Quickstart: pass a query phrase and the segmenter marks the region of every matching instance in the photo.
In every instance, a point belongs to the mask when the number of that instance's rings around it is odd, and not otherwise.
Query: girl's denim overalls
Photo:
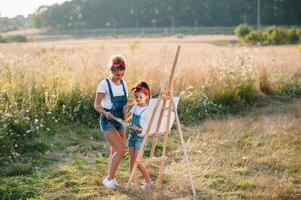
[[[144,138],[137,135],[141,133],[137,131],[132,131],[129,136],[128,141],[128,147],[137,148],[135,149],[140,149],[143,139]],[[139,115],[135,114],[135,110],[133,113],[131,126],[132,125],[133,125],[139,128],[141,128],[142,127],[140,123],[141,115],[147,108],[143,110],[142,110]]]
[[[112,87],[109,80],[107,78],[106,81],[108,85],[110,98],[112,103],[112,107],[113,108],[109,109],[104,108],[105,111],[110,113],[119,118],[122,118],[122,120],[124,116],[123,111],[124,107],[127,103],[127,95],[125,87],[122,78],[121,80],[121,84],[123,88],[124,95],[120,96],[113,96]],[[125,126],[114,120],[109,120],[103,115],[101,115],[100,120],[100,127],[102,131],[102,132],[115,130],[120,130],[125,129]]]

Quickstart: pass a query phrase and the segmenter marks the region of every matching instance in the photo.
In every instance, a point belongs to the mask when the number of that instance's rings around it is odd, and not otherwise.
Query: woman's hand
[[[103,114],[104,114],[104,111],[102,107],[101,102],[104,98],[105,94],[103,93],[101,93],[97,92],[96,95],[94,104],[94,108],[98,113]]]
[[[107,112],[103,111],[102,113],[108,120],[112,120],[113,119],[113,115],[109,112]]]
[[[113,115],[110,113],[105,111],[101,105],[101,102],[104,98],[105,94],[104,93],[100,93],[98,92],[97,91],[95,100],[94,105],[94,107],[97,112],[105,116],[108,120],[112,120],[113,119]]]

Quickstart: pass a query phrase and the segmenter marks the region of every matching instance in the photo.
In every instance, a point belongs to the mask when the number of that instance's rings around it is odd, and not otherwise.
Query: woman
[[[125,73],[125,61],[123,57],[119,55],[111,57],[109,64],[111,72],[111,76],[101,81],[98,87],[94,106],[96,111],[101,114],[100,121],[100,127],[106,139],[110,146],[110,154],[108,166],[108,173],[106,177],[102,182],[104,186],[115,190],[118,184],[115,178],[115,174],[120,162],[126,151],[125,144],[126,134],[126,130],[125,126],[116,121],[112,119],[112,115],[124,119],[124,113],[126,113],[126,109],[128,100],[128,89],[127,82],[122,78]]]

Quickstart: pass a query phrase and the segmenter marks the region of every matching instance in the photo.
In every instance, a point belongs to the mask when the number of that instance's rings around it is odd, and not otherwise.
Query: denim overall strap
[[[138,127],[138,128],[142,128],[141,127],[140,121],[142,113],[146,110],[147,110],[147,108],[143,110],[138,114],[140,115],[134,114],[133,114],[132,123],[132,125],[134,125]],[[137,131],[133,131],[132,135],[136,135],[141,134]],[[136,107],[134,111],[133,113],[134,113],[135,113]]]
[[[106,78],[107,85],[108,83],[109,92],[112,104],[112,108],[109,110],[107,110],[117,117],[122,118],[123,118],[123,108],[127,103],[127,95],[124,84],[123,80],[121,78],[121,84],[123,88],[124,95],[120,96],[115,96],[113,95],[112,86],[110,83],[111,82],[107,79]]]
[[[124,95],[127,96],[126,90],[124,84],[123,79],[121,79],[121,83],[123,88]]]
[[[113,95],[112,87],[108,79],[106,79],[107,85],[108,83],[109,92],[112,103],[113,103],[114,99],[115,99]],[[124,96],[127,96],[126,90],[124,84],[123,80],[121,78],[120,82],[121,80],[122,88],[123,88]]]
[[[112,103],[113,103],[113,98],[114,98],[111,85],[108,79],[106,79],[107,84],[109,89],[109,92]]]
[[[140,112],[139,117],[141,117],[142,113],[148,109],[146,108]]]

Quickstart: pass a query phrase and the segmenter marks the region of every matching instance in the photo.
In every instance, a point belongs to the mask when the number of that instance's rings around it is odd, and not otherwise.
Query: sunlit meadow
[[[189,143],[193,165],[203,166],[200,170],[194,168],[198,192],[209,198],[224,198],[234,196],[238,198],[264,198],[268,190],[274,199],[283,199],[281,195],[286,195],[290,200],[300,196],[300,191],[295,188],[295,182],[300,185],[300,179],[296,178],[290,180],[291,174],[283,176],[276,171],[276,177],[270,175],[274,169],[270,161],[276,162],[274,157],[254,161],[257,155],[254,151],[250,156],[245,156],[245,152],[252,150],[253,145],[260,152],[264,146],[273,154],[272,148],[278,148],[283,139],[290,146],[289,137],[298,138],[290,130],[299,127],[300,115],[288,112],[284,117],[289,125],[277,129],[278,124],[274,122],[274,117],[253,115],[249,118],[205,121],[204,126],[195,125],[201,122],[199,121],[252,109],[256,106],[265,106],[273,103],[273,99],[278,99],[284,104],[301,95],[301,52],[296,45],[263,47],[255,46],[214,46],[213,41],[233,41],[235,36],[189,36],[181,38],[173,37],[160,38],[100,39],[72,40],[18,44],[0,44],[0,157],[5,166],[14,161],[22,161],[22,153],[32,151],[51,153],[51,149],[55,149],[56,141],[49,143],[42,142],[51,136],[60,137],[60,132],[67,132],[64,127],[88,127],[97,132],[97,114],[93,109],[94,98],[98,83],[111,74],[107,65],[110,56],[117,53],[125,56],[127,60],[126,78],[131,88],[140,79],[150,83],[153,94],[158,94],[162,81],[168,78],[177,45],[182,45],[175,77],[175,93],[181,96],[179,111],[182,123],[188,126],[185,130],[191,138]],[[179,186],[171,182],[173,173],[185,165],[180,166],[171,162],[167,182],[168,188],[166,196],[160,193],[158,197],[174,198],[189,195],[189,184],[181,190],[176,191]],[[81,158],[81,149],[74,150],[67,148],[74,166],[82,166],[82,161],[89,166],[88,158]],[[85,191],[74,192],[76,196],[69,196],[70,199],[88,196],[98,197],[90,182]],[[230,154],[236,158],[222,159],[222,152],[235,152],[241,148],[245,149],[238,155]],[[27,168],[22,165],[20,169],[3,172],[9,175],[22,174]],[[292,149],[288,146],[283,154],[277,151],[278,159],[283,158],[296,146],[294,142]],[[55,184],[50,181],[48,190],[43,191],[48,198]],[[54,198],[62,197],[65,186],[60,186]],[[276,132],[283,129],[289,133],[280,137]],[[300,175],[300,170],[293,168],[291,173],[295,176]],[[94,143],[90,150],[104,150]],[[273,194],[270,189],[277,187],[280,194]],[[177,160],[180,146],[172,156]],[[94,169],[85,166],[92,177]],[[94,131],[89,137],[100,139]],[[279,170],[286,173],[285,166],[279,165]],[[93,158],[101,162],[98,154],[93,154]],[[300,111],[300,102],[293,105]],[[229,133],[223,135],[223,131],[229,129]],[[206,159],[201,155],[206,150]],[[299,165],[293,160],[294,167]],[[281,114],[276,120],[281,121]],[[33,163],[28,168],[31,172]],[[255,170],[262,170],[254,175]],[[262,120],[268,122],[269,128]],[[268,138],[274,139],[271,144]],[[273,106],[270,112],[275,112]],[[80,130],[81,135],[86,131]],[[121,178],[126,181],[125,175]],[[208,139],[208,143],[202,142]]]

